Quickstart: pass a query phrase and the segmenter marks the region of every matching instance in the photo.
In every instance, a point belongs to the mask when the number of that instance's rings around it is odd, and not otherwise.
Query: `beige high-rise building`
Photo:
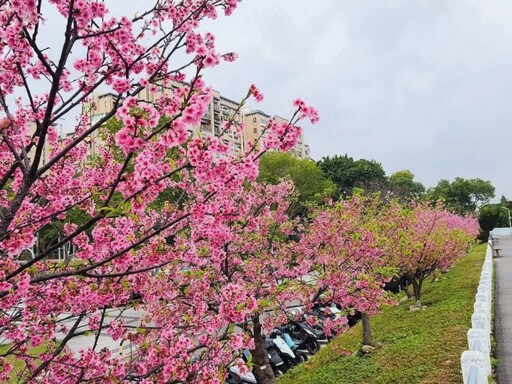
[[[235,125],[242,121],[241,113],[236,113],[238,105],[235,101],[231,100],[220,95],[219,91],[213,91],[213,99],[206,113],[201,120],[200,125],[190,127],[190,132],[199,132],[203,135],[218,135],[225,143],[229,143],[234,154],[241,154],[243,150],[243,136],[234,134],[232,129],[228,132],[221,132],[221,123],[234,116]],[[116,95],[109,93],[110,94],[95,95],[92,100],[94,105],[90,112],[91,113],[90,120],[92,125],[112,110]],[[172,90],[165,90],[160,87],[155,91],[151,91],[147,87],[139,93],[139,98],[148,101],[155,101],[165,92],[172,92]],[[91,140],[91,155],[97,153],[98,146],[102,144],[97,133]]]
[[[222,132],[221,124],[225,121],[233,118],[235,124],[240,124],[243,118],[239,112],[236,112],[238,107],[238,103],[222,96],[219,92],[214,90],[212,93],[213,99],[209,106],[207,113],[201,118],[200,131],[203,134],[215,135],[221,138],[226,144],[229,143],[233,153],[239,155],[243,153],[244,147],[244,140],[243,135],[236,135],[233,129],[230,129],[229,132]]]
[[[261,135],[271,116],[260,110],[237,112],[238,107],[238,103],[223,96],[217,91],[213,89],[212,94],[213,98],[206,113],[202,118],[200,125],[188,128],[192,132],[198,132],[202,135],[219,136],[225,143],[229,143],[233,153],[239,155],[243,153],[248,142],[255,143],[256,139]],[[111,93],[99,95],[93,96],[93,108],[90,108],[90,119],[91,123],[95,123],[112,110],[116,95]],[[156,91],[152,91],[147,87],[138,94],[140,99],[148,101],[155,101],[164,93],[172,92],[172,89],[165,89],[159,86]],[[302,159],[309,158],[309,148],[305,143],[304,134],[302,130],[300,137],[296,145],[291,151],[295,156]],[[235,134],[232,129],[227,132],[221,132],[222,123],[233,117],[236,124],[245,122],[245,128],[243,134]],[[91,155],[95,155],[102,144],[97,132],[90,140],[90,149]],[[272,119],[283,122],[288,121],[278,116],[273,116]]]
[[[257,148],[260,148],[261,142],[265,137],[266,134],[263,132],[271,118],[275,121],[283,123],[288,123],[288,120],[276,115],[272,116],[269,115],[260,110],[255,110],[244,114],[245,130],[245,143],[250,142],[256,145]],[[305,145],[304,133],[302,129],[297,143],[290,152],[297,157],[301,159],[309,158],[309,146]],[[263,136],[258,141],[258,139],[262,134]]]
[[[114,106],[115,98],[116,100],[117,95],[113,93],[105,93],[107,94],[93,95],[92,101],[90,105],[86,105],[87,111],[89,113],[90,121],[90,125],[94,124],[107,115],[107,113],[111,112]],[[99,148],[105,144],[101,138],[100,130],[95,130],[90,136],[87,140],[89,147],[89,156],[93,157],[99,154]]]
[[[41,156],[39,163],[39,168],[47,164],[50,158],[50,147],[47,141],[42,149]],[[52,126],[56,129],[60,139],[63,139],[62,127],[59,123]],[[29,133],[32,137],[36,130],[36,122],[30,122],[29,125],[30,128]],[[28,156],[31,162],[35,156],[36,146],[33,146],[28,153]]]

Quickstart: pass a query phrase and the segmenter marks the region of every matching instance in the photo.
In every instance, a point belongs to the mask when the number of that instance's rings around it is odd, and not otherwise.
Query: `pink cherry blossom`
[[[263,95],[257,87],[253,84],[251,84],[250,88],[250,92],[253,96],[257,102],[259,102],[263,101],[264,96]]]

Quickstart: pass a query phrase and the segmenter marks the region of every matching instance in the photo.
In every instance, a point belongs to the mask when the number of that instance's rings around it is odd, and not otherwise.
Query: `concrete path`
[[[106,329],[100,332],[99,340],[95,340],[96,336],[94,332],[92,332],[88,335],[75,337],[68,341],[67,346],[72,351],[77,353],[88,348],[92,348],[95,342],[96,341],[96,352],[107,347],[111,352],[113,357],[122,358],[130,354],[131,348],[131,344],[128,342],[124,342],[121,348],[120,341],[114,341],[108,333]],[[126,309],[121,313],[119,309],[113,308],[107,311],[106,319],[105,323],[108,324],[111,320],[118,319],[123,319],[125,326],[140,326],[141,320],[145,314],[143,311],[136,311],[131,308]],[[63,323],[68,329],[72,327],[76,320],[76,316],[67,320]],[[84,320],[80,323],[79,330],[88,329],[87,320]],[[61,339],[64,338],[65,334],[57,333],[57,339]],[[62,318],[67,317],[67,314],[61,314]]]
[[[497,380],[498,384],[508,384],[512,383],[512,239],[509,228],[498,228],[493,231],[493,235],[499,237],[499,244],[495,245],[495,248],[501,248],[500,257],[494,257],[495,267],[495,279],[496,283],[495,290],[495,323],[496,355],[500,362],[497,369]]]

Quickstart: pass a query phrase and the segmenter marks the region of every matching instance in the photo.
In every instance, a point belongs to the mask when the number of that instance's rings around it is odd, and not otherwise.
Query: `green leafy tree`
[[[506,210],[499,204],[490,204],[482,207],[481,208],[478,213],[478,219],[481,229],[488,232],[492,230],[497,227],[508,227],[508,214]]]
[[[386,174],[381,164],[373,160],[369,160],[363,159],[355,160],[347,155],[343,156],[336,155],[332,157],[324,157],[317,163],[324,175],[334,182],[338,187],[340,195],[351,195],[354,188],[361,188],[365,190],[375,191],[374,185],[378,185],[380,190],[382,185],[387,183]]]
[[[479,237],[479,239],[483,241],[487,241],[489,236],[490,231],[497,227],[508,227],[509,225],[508,214],[507,209],[510,209],[508,201],[502,196],[501,203],[497,204],[488,204],[481,207],[478,211],[478,219],[481,230]]]
[[[440,180],[436,186],[428,191],[428,199],[432,201],[442,200],[448,209],[459,214],[468,214],[475,213],[477,207],[487,203],[490,199],[494,197],[495,190],[490,181],[483,180],[478,178],[474,179],[466,179],[458,177],[452,182],[445,179]]]
[[[500,201],[500,205],[505,208],[506,208],[512,211],[512,200],[508,200],[505,196],[502,195]]]
[[[389,180],[389,187],[391,194],[403,200],[416,200],[425,192],[425,188],[423,184],[414,180],[414,174],[409,170],[400,170],[390,175]]]
[[[299,205],[303,207],[309,203],[319,204],[325,197],[331,196],[335,192],[336,188],[334,183],[324,176],[321,170],[314,161],[307,159],[300,159],[288,153],[280,152],[269,152],[260,158],[258,181],[274,184],[278,184],[281,178],[288,178],[292,180],[296,188]]]
[[[506,206],[508,208],[510,208],[512,204],[512,201],[509,201],[506,197],[502,195],[500,201],[501,205]]]

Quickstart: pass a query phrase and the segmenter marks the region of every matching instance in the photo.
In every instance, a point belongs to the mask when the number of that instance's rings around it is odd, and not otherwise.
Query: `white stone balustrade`
[[[487,376],[485,372],[485,358],[483,353],[479,351],[467,351],[462,352],[461,359],[461,363],[463,376],[464,380],[464,384],[477,384],[488,383]]]
[[[461,356],[461,365],[464,384],[488,384],[488,377],[492,372],[490,355],[491,351],[491,340],[490,336],[491,332],[492,307],[492,284],[493,270],[492,247],[488,244],[480,278],[479,286],[475,296],[474,311],[471,318],[471,324],[472,328],[468,331],[468,350],[464,351]]]
[[[486,293],[481,292],[477,292],[477,293],[475,296],[476,301],[479,302],[484,302],[490,304],[490,295]]]
[[[490,354],[490,333],[483,329],[475,329],[473,328],[468,331],[467,339],[468,337],[468,342],[469,350],[474,351],[479,351],[483,353],[484,357],[484,362],[486,374],[489,375],[492,373],[491,367]]]
[[[483,313],[488,314],[489,312],[489,304],[486,302],[476,301],[474,304],[474,312],[477,313]]]
[[[471,318],[472,324],[472,328],[479,329],[484,329],[485,331],[490,333],[490,320],[487,314],[483,313],[473,313],[472,317]]]

